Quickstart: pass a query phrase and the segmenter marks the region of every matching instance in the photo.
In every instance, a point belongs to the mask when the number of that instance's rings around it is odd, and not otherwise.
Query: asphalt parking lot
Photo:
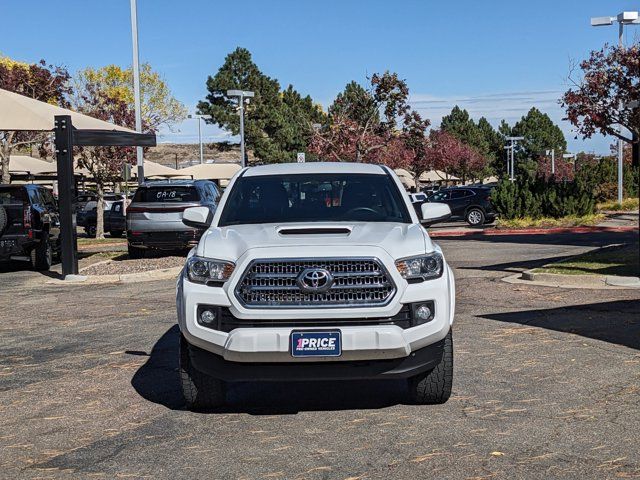
[[[177,332],[174,309],[174,284],[172,280],[121,285],[59,287],[45,284],[40,274],[13,268],[0,271],[0,478],[205,478],[238,479],[539,478],[640,478],[640,290],[575,290],[508,284],[500,279],[520,270],[609,243],[619,243],[638,232],[621,234],[500,236],[438,239],[456,272],[458,303],[454,329],[455,373],[452,399],[444,405],[431,407],[404,405],[404,385],[398,382],[300,383],[236,384],[230,389],[227,406],[215,412],[195,413],[183,410],[177,375]]]

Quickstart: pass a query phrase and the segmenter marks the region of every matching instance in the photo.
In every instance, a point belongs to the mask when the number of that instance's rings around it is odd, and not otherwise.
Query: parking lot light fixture
[[[240,123],[240,138],[241,160],[241,165],[244,169],[245,165],[245,151],[244,128],[244,101],[254,97],[254,91],[236,90],[227,90],[227,97],[233,97],[238,98],[239,111]]]
[[[619,26],[618,37],[618,44],[620,48],[624,47],[624,25],[640,25],[640,16],[638,11],[624,11],[613,17],[595,17],[591,18],[591,25],[596,27],[599,26],[608,26],[613,25],[614,22],[617,22]],[[617,145],[618,167],[618,203],[622,205],[623,193],[623,140],[618,139]]]
[[[199,141],[200,159],[200,164],[204,164],[203,153],[203,146],[201,130],[201,122],[204,118],[205,120],[213,118],[210,115],[191,114],[186,118],[193,119],[198,119],[198,137]]]

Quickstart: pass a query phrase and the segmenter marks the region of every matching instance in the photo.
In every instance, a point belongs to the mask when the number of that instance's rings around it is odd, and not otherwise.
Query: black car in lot
[[[52,264],[54,254],[60,251],[60,226],[58,205],[51,191],[43,186],[29,184],[27,185],[0,185],[0,260],[22,260],[29,261],[36,270],[49,270]]]
[[[104,231],[109,233],[112,237],[121,237],[126,230],[126,218],[124,210],[124,201],[115,201],[112,204],[110,209],[103,212],[103,223]],[[96,237],[97,217],[97,207],[93,207],[90,211],[86,211],[83,217],[83,226],[86,234],[90,237]]]
[[[464,219],[471,227],[493,222],[496,217],[496,213],[490,201],[491,188],[482,186],[452,187],[442,189],[432,195],[428,198],[428,202],[445,203],[450,206],[452,213],[452,217]]]

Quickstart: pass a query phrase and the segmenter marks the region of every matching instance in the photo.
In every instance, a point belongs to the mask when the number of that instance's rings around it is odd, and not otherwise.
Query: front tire
[[[46,271],[50,270],[53,260],[53,250],[50,243],[47,231],[42,233],[47,236],[42,239],[40,243],[31,251],[31,262],[34,269],[38,271]]]
[[[477,208],[472,208],[466,213],[465,218],[468,224],[472,226],[478,226],[484,224],[485,220],[485,214],[481,209]]]
[[[450,330],[445,339],[442,358],[439,364],[432,370],[428,372],[409,379],[409,398],[411,403],[423,405],[428,404],[444,404],[450,397],[452,388],[453,376],[453,348],[452,331]]]
[[[191,363],[190,350],[192,348],[183,335],[180,335],[180,377],[182,389],[186,407],[191,410],[204,410],[214,408],[223,404],[225,400],[224,382],[205,374],[195,369]]]
[[[85,228],[85,232],[87,236],[91,238],[95,238],[97,233],[97,227],[95,226],[88,226],[86,227]]]
[[[114,230],[109,232],[111,237],[117,238],[121,238],[124,232],[121,230]]]

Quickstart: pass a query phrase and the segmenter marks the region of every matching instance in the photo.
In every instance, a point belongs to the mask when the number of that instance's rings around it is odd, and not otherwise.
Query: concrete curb
[[[541,286],[574,289],[640,289],[640,278],[636,277],[611,276],[599,275],[570,275],[536,272],[531,270],[527,270],[519,274],[512,275],[501,279],[505,282]]]
[[[169,268],[146,271],[142,272],[123,274],[101,275],[77,276],[79,277],[67,280],[53,279],[45,283],[59,286],[78,285],[112,284],[119,283],[129,283],[162,280],[173,278],[177,278],[183,267],[179,266]]]
[[[476,235],[481,236],[518,235],[548,234],[571,233],[580,233],[623,232],[638,231],[638,227],[634,226],[606,227],[601,227],[596,226],[592,227],[564,227],[525,229],[500,229],[478,230],[477,231],[469,230],[430,231],[429,236],[433,238],[449,236],[472,236]]]

